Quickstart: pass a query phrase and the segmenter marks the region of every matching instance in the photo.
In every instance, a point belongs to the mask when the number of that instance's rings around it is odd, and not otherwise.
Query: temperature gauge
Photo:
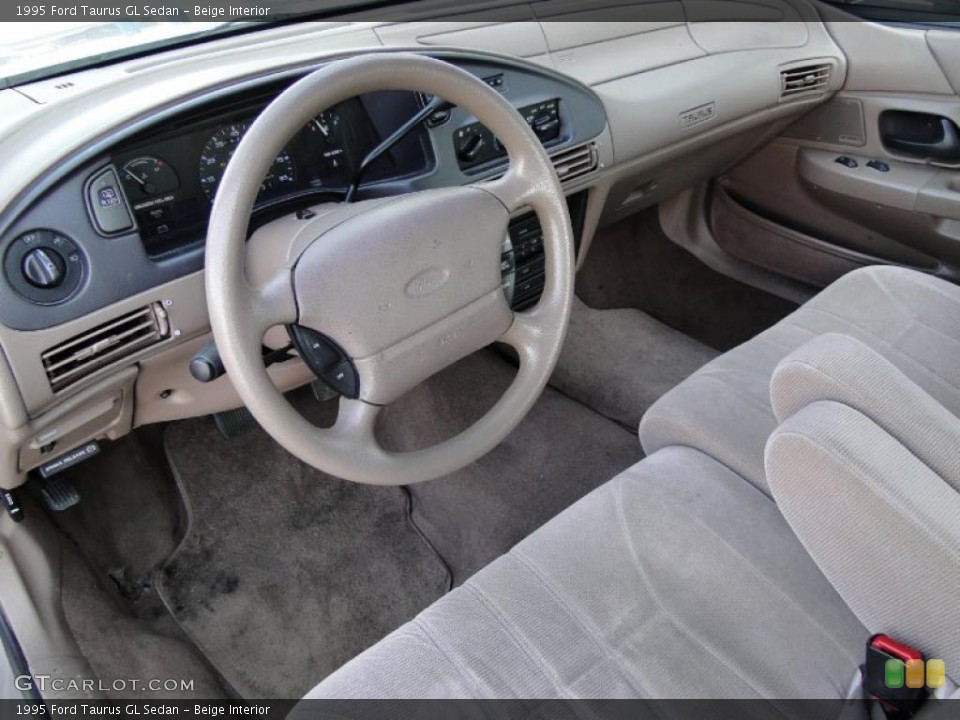
[[[162,159],[154,156],[144,156],[129,161],[121,168],[121,177],[128,194],[135,205],[138,200],[175,191],[180,187],[180,181],[174,169]]]

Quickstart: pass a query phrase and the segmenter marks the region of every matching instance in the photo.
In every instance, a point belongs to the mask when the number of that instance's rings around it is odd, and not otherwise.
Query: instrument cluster
[[[264,104],[258,104],[192,118],[169,129],[152,133],[114,153],[113,162],[126,201],[149,255],[160,256],[202,240],[209,214],[227,166],[242,139]],[[313,117],[276,157],[262,183],[257,202],[257,211],[312,202],[326,198],[338,200],[355,179],[363,157],[394,129],[391,125],[416,108],[417,99],[412,93],[380,93],[388,97],[353,99]],[[426,171],[429,163],[428,144],[423,136],[413,135],[367,169],[362,176],[364,184]],[[391,113],[370,113],[385,106],[391,107]]]

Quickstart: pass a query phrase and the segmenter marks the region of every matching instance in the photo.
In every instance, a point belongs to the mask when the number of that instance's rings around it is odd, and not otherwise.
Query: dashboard
[[[123,129],[91,159],[53,184],[0,235],[4,282],[0,283],[0,324],[19,330],[37,330],[80,318],[124,298],[201,270],[205,235],[210,211],[226,166],[249,125],[272,99],[304,74],[302,70],[249,81],[192,99]],[[475,182],[504,171],[506,152],[488,130],[459,108],[442,107],[372,160],[371,154],[431,101],[414,91],[383,91],[353,98],[314,116],[278,154],[263,182],[250,224],[250,233],[266,221],[324,203],[343,202],[352,185],[357,200]],[[596,170],[612,149],[595,147],[607,124],[603,105],[592,91],[571,79],[521,63],[460,56],[452,60],[509,98],[550,152],[558,155],[558,171],[579,175]],[[513,274],[516,260],[509,237],[504,248],[505,273]],[[567,159],[564,153],[570,148],[581,152]]]
[[[0,413],[0,428],[12,429],[0,446],[0,466],[17,484],[27,471],[92,439],[121,437],[136,426],[233,409],[240,402],[228,378],[200,384],[189,372],[190,361],[210,340],[203,271],[206,227],[222,174],[247,127],[280,92],[322,64],[359,53],[402,50],[431,54],[485,81],[517,109],[547,149],[566,192],[581,263],[598,227],[655,204],[721,171],[755,146],[761,136],[829,98],[844,82],[843,55],[817,20],[771,24],[760,34],[712,33],[710,23],[541,22],[535,19],[497,24],[430,22],[279,27],[0,91]],[[353,192],[356,201],[484,181],[503,173],[508,161],[496,137],[459,107],[440,110],[370,163],[371,154],[430,101],[412,90],[362,95],[314,115],[278,154],[262,184],[248,231],[279,217],[312,212]],[[501,266],[504,293],[516,311],[535,303],[543,283],[544,261],[539,223],[530,213],[514,217],[502,243]],[[832,64],[832,80],[819,92],[783,100],[782,72],[814,62]],[[287,390],[313,379],[297,358],[270,366],[273,382]],[[282,348],[289,340],[279,327],[279,338],[264,338],[269,348]]]

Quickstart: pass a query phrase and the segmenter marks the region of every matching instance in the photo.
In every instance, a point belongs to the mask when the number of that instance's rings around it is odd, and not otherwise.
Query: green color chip
[[[901,660],[895,659],[888,659],[885,664],[885,683],[887,688],[894,689],[903,688],[905,680],[905,665]]]

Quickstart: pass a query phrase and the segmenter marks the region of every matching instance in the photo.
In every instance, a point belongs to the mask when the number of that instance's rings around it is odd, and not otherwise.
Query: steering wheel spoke
[[[271,327],[296,323],[298,319],[298,312],[292,274],[286,268],[278,271],[267,281],[249,288],[247,292],[248,319],[254,328],[264,335]]]
[[[536,197],[537,189],[533,183],[526,177],[526,173],[515,165],[511,165],[506,174],[494,180],[475,184],[475,186],[492,194],[502,203],[509,213],[514,213],[532,203]]]
[[[558,337],[556,325],[550,309],[541,305],[520,313],[515,313],[513,323],[501,337],[499,341],[515,349],[519,360],[521,373],[549,374],[552,370],[562,339]]]
[[[360,400],[341,397],[339,403],[339,410],[336,422],[329,432],[340,440],[359,444],[364,447],[379,446],[375,434],[376,423],[383,407]]]

